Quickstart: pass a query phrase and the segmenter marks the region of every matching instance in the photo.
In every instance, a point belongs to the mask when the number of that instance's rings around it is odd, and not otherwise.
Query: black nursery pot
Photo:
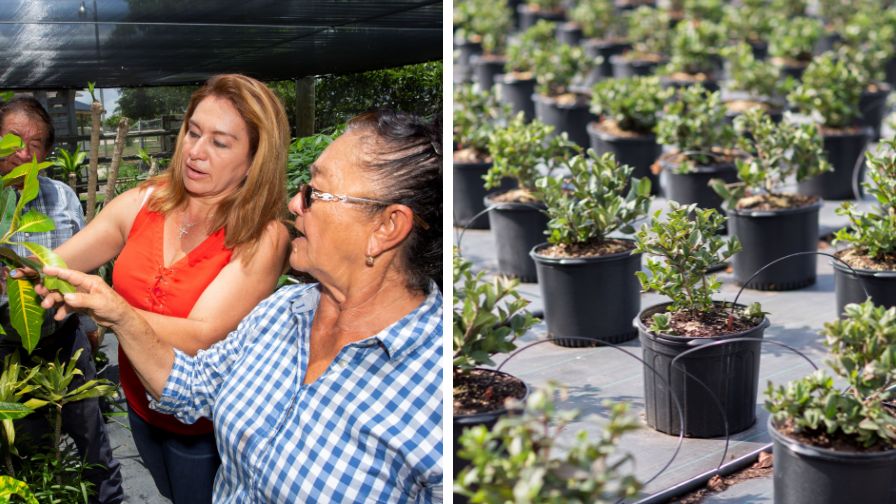
[[[709,338],[693,338],[650,333],[642,320],[664,311],[670,302],[650,307],[641,312],[635,320],[639,333],[644,361],[655,369],[667,382],[663,382],[650,368],[644,367],[646,419],[649,426],[661,432],[676,435],[680,432],[679,414],[673,396],[680,400],[684,421],[684,435],[690,437],[707,438],[725,435],[725,418],[727,418],[729,434],[743,431],[755,423],[761,347],[761,342],[755,341],[730,343],[695,352],[676,361],[675,370],[671,366],[672,360],[681,353],[706,343],[735,338],[763,338],[765,328],[769,325],[767,318],[755,327],[744,332]],[[713,395],[721,402],[722,411],[713,400]]]
[[[713,165],[697,165],[689,173],[681,174],[675,172],[676,165],[662,161],[661,165],[662,169],[661,176],[666,197],[683,205],[696,203],[698,207],[706,209],[712,208],[722,212],[723,199],[708,186],[710,179],[719,178],[730,184],[737,180],[736,166],[732,163],[725,163]]]
[[[519,25],[520,31],[524,31],[534,25],[540,20],[552,21],[557,23],[561,23],[566,20],[566,16],[565,11],[549,11],[533,10],[529,5],[524,3],[517,6],[517,11],[519,18]]]
[[[787,437],[775,429],[773,419],[769,418],[768,431],[773,440],[774,465],[774,503],[779,504],[838,504],[847,503],[880,504],[896,502],[896,449],[879,452],[844,452],[807,445]]]
[[[845,306],[852,303],[860,303],[866,300],[865,289],[875,304],[887,308],[896,306],[896,271],[884,271],[861,269],[855,269],[855,273],[839,261],[833,260],[837,314],[842,318]]]
[[[586,86],[590,87],[597,82],[606,79],[614,77],[614,70],[611,61],[612,57],[618,55],[631,48],[631,44],[627,43],[592,39],[588,39],[583,45],[584,52],[592,63],[598,63],[592,65],[592,70],[590,71],[586,80]]]
[[[577,23],[569,22],[558,24],[556,30],[556,37],[559,42],[566,45],[575,46],[579,44],[583,38],[583,34],[581,29]]]
[[[886,108],[886,104],[887,98],[891,89],[889,85],[885,83],[879,83],[877,92],[869,92],[867,89],[863,91],[860,98],[859,107],[861,112],[860,123],[865,126],[871,127],[873,131],[872,136],[872,140],[876,142],[880,140],[881,127]]]
[[[471,58],[471,64],[473,71],[473,80],[479,85],[480,89],[486,90],[490,90],[495,83],[495,77],[503,72],[506,60],[503,56],[489,55],[477,55]]]
[[[590,143],[587,131],[587,125],[592,119],[588,100],[582,97],[572,103],[560,103],[553,98],[544,96],[536,93],[532,95],[532,99],[535,104],[535,115],[541,121],[555,127],[555,133],[566,132],[570,140],[586,149]]]
[[[529,255],[529,251],[536,245],[544,241],[548,221],[543,203],[496,203],[486,196],[485,203],[488,207],[497,205],[488,212],[490,225],[495,241],[498,265],[498,270],[503,274],[518,278],[523,282],[534,282],[538,279],[535,265]]]
[[[588,124],[587,130],[589,135],[591,148],[598,154],[612,153],[620,164],[631,165],[634,169],[632,177],[642,178],[646,177],[651,180],[651,194],[659,194],[659,183],[658,178],[650,169],[651,165],[658,159],[662,152],[662,148],[656,141],[655,135],[648,135],[628,137],[619,137],[611,135],[598,127],[598,123],[593,122]]]
[[[641,265],[641,254],[631,254],[631,250],[610,255],[578,258],[558,258],[541,255],[540,251],[548,247],[546,242],[531,249],[530,255],[536,265],[538,280],[544,302],[545,319],[549,338],[558,345],[573,347],[587,346],[588,342],[568,337],[586,338],[599,342],[620,343],[634,338],[637,332],[631,321],[640,310],[640,285],[635,275]]]
[[[866,127],[853,132],[847,132],[835,135],[829,134],[823,134],[823,145],[826,157],[833,167],[833,171],[826,172],[798,184],[798,189],[801,194],[819,196],[827,200],[837,200],[854,199],[853,185],[854,173],[868,141],[873,134],[871,128]]]
[[[459,439],[464,430],[480,425],[482,425],[490,430],[497,422],[501,417],[514,413],[503,407],[496,410],[469,415],[453,415],[453,444],[454,450],[453,459],[454,463],[453,470],[455,478],[462,469],[469,465],[469,461],[458,457]],[[501,375],[515,379],[525,388],[525,393],[523,397],[518,399],[524,402],[529,394],[529,389],[525,382],[510,374],[490,369],[476,368],[481,371],[487,371],[496,375]]]
[[[653,75],[655,70],[662,62],[646,60],[633,60],[626,58],[622,55],[615,55],[610,57],[610,63],[613,70],[613,76],[617,78],[621,78],[637,76],[648,76]]]
[[[459,55],[456,62],[455,71],[455,82],[469,82],[472,78],[472,67],[471,58],[475,55],[482,54],[483,49],[480,43],[465,40],[455,41],[454,47],[458,50]]]
[[[491,162],[483,163],[463,163],[453,162],[453,171],[454,188],[453,195],[453,217],[455,226],[466,227],[473,229],[489,229],[489,223],[488,215],[484,214],[473,220],[476,215],[485,209],[483,201],[488,192],[485,188],[483,177],[491,166]],[[503,180],[501,186],[494,190],[496,192],[510,190],[514,185],[513,180],[508,178]]]
[[[529,122],[535,117],[535,105],[532,98],[534,91],[536,82],[534,78],[524,79],[517,79],[509,74],[504,74],[504,76],[496,78],[501,88],[501,101],[510,105],[514,115],[522,111],[526,121]]]
[[[741,242],[743,249],[733,257],[734,276],[737,283],[741,286],[762,267],[786,255],[817,250],[819,223],[819,211],[823,203],[819,200],[810,206],[770,211],[727,210],[729,229]],[[810,254],[793,257],[770,267],[758,275],[745,286],[752,289],[777,291],[799,289],[816,283],[817,255]]]

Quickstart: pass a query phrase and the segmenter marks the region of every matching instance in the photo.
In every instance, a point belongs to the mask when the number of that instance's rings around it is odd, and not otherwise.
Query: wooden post
[[[98,164],[101,123],[100,119],[103,110],[101,102],[93,101],[91,105],[91,113],[92,123],[90,145],[90,159],[88,173],[88,183],[86,221],[89,223],[96,214],[96,195],[98,179]]]
[[[129,126],[127,117],[122,117],[118,125],[116,138],[110,168],[107,177],[107,182],[104,203],[104,205],[110,202],[115,196],[115,189],[124,147],[127,139],[128,126]]]
[[[296,137],[303,137],[312,135],[315,131],[315,102],[314,98],[315,94],[315,76],[308,76],[296,80]]]

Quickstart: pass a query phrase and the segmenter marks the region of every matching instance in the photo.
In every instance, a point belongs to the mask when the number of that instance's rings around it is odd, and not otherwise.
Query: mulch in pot
[[[454,415],[470,415],[499,410],[505,407],[505,401],[510,398],[521,399],[526,395],[526,387],[522,381],[510,375],[499,373],[495,373],[480,369],[474,369],[462,372],[454,371],[453,380],[453,405]]]

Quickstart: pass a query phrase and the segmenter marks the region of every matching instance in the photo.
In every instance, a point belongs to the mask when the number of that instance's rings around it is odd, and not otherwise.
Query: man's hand
[[[53,276],[69,282],[77,289],[77,293],[70,293],[63,295],[58,292],[48,290],[42,285],[35,286],[36,292],[45,298],[41,304],[46,310],[57,306],[56,320],[61,320],[69,313],[73,311],[86,311],[90,313],[98,324],[108,327],[116,326],[128,317],[137,315],[131,306],[98,276],[86,274],[78,271],[47,266],[42,270],[45,275]]]

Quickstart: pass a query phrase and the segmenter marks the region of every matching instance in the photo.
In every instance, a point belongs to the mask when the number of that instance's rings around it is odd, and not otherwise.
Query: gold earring
[[[366,256],[366,264],[368,267],[372,267],[374,264],[374,257],[370,255]]]

